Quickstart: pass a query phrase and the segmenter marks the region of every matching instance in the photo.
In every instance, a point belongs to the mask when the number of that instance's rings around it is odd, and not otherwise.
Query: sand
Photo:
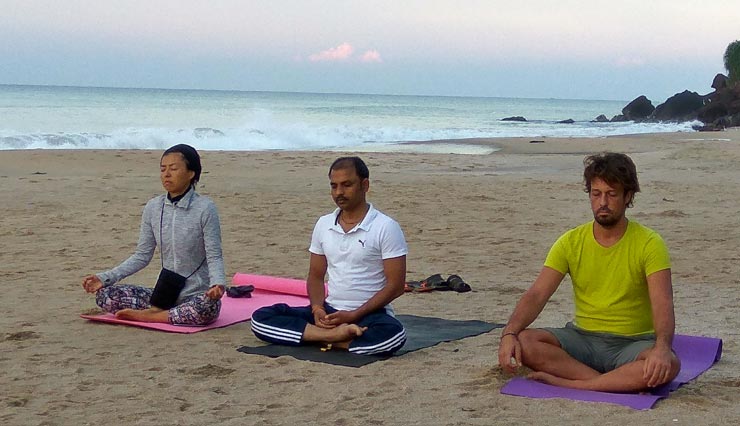
[[[499,332],[444,344],[357,369],[312,363],[285,357],[276,359],[238,353],[237,346],[259,344],[246,323],[188,336],[86,322],[77,316],[96,306],[80,286],[82,276],[114,266],[134,251],[143,203],[161,191],[158,176],[159,151],[0,151],[0,200],[2,207],[0,265],[0,425],[170,424],[273,425],[314,424],[338,425],[645,424],[711,425],[740,423],[740,357],[738,353],[740,322],[740,236],[737,211],[740,194],[740,131],[715,133],[683,133],[591,139],[524,139],[468,140],[463,143],[502,148],[489,155],[413,153],[362,153],[371,170],[370,201],[401,223],[409,244],[408,279],[419,279],[435,273],[461,275],[475,290],[469,293],[406,294],[393,303],[398,313],[505,322],[517,300],[537,275],[549,246],[565,230],[590,219],[589,204],[580,182],[584,154],[608,149],[630,153],[638,166],[642,189],[627,216],[661,232],[671,249],[678,332],[724,338],[724,357],[715,367],[647,412],[617,406],[561,400],[536,400],[500,395],[499,390],[508,378],[495,366]],[[199,190],[214,199],[220,210],[227,275],[244,272],[302,278],[307,274],[310,232],[317,217],[333,209],[326,173],[335,152],[203,152],[204,172]],[[561,325],[571,317],[570,283],[565,281],[534,325]],[[153,284],[159,268],[154,262],[127,282]]]

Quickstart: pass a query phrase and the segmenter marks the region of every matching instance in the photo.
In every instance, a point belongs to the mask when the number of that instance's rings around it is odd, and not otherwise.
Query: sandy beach
[[[236,352],[239,345],[258,345],[247,322],[194,335],[179,335],[89,322],[78,317],[96,306],[80,285],[83,276],[113,267],[134,252],[143,203],[162,191],[158,175],[159,151],[109,150],[56,151],[52,150],[0,151],[0,199],[1,203],[0,298],[0,425],[169,425],[296,425],[520,425],[569,424],[598,425],[719,425],[740,423],[740,294],[740,236],[737,212],[740,186],[740,130],[711,133],[678,133],[586,139],[482,139],[434,142],[490,146],[501,150],[485,155],[414,153],[361,153],[371,170],[370,202],[400,222],[409,244],[408,279],[420,279],[435,273],[461,275],[475,291],[468,293],[405,294],[394,303],[397,313],[505,322],[519,297],[536,277],[549,247],[562,232],[592,218],[581,182],[583,156],[605,150],[628,152],[637,164],[642,189],[627,216],[661,232],[672,253],[677,332],[723,338],[724,356],[713,368],[646,412],[614,405],[558,400],[536,400],[500,395],[499,390],[508,379],[496,365],[499,331],[432,347],[360,368],[339,367],[285,358],[274,359]],[[201,152],[204,170],[198,192],[213,198],[220,211],[227,277],[242,272],[300,278],[307,276],[309,235],[318,216],[333,209],[326,172],[337,152],[205,152]],[[570,282],[566,279],[535,325],[560,327],[572,314]],[[156,261],[126,282],[153,285],[160,267]]]

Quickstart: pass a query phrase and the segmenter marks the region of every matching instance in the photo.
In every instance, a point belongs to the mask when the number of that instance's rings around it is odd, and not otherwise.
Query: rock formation
[[[736,127],[740,126],[740,82],[730,84],[727,78],[723,74],[719,74],[714,78],[712,86],[715,91],[707,95],[702,106],[697,113],[697,117],[704,125],[693,127],[697,130],[721,130],[728,127]]]
[[[668,121],[681,122],[692,121],[696,119],[698,111],[704,104],[705,96],[702,96],[695,92],[686,90],[667,99],[664,103],[657,106],[650,117],[651,120],[660,121]]]
[[[642,95],[632,101],[622,109],[622,114],[625,119],[621,121],[627,121],[631,120],[636,121],[643,121],[651,115],[655,109],[650,100],[646,96]]]

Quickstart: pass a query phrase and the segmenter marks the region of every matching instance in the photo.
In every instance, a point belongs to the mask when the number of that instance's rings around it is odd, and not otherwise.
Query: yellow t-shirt
[[[575,311],[574,325],[584,330],[630,336],[654,332],[651,306],[646,278],[653,273],[670,268],[670,257],[664,241],[656,232],[633,221],[628,222],[627,230],[621,239],[611,247],[606,248],[597,243],[593,235],[593,221],[577,227],[565,233],[553,244],[544,265],[565,274],[570,274],[573,284]]]

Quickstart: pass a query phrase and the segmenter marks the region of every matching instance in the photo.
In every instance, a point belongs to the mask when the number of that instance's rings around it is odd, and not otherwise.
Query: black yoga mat
[[[475,320],[449,320],[440,318],[409,315],[397,315],[397,319],[403,324],[406,330],[407,338],[406,344],[392,356],[399,356],[406,353],[433,346],[439,343],[461,339],[485,333],[505,325]],[[352,367],[360,367],[378,361],[390,358],[386,356],[359,355],[340,350],[322,351],[316,346],[288,346],[270,344],[261,346],[242,346],[236,350],[249,354],[265,355],[270,357],[291,356],[298,359]]]

